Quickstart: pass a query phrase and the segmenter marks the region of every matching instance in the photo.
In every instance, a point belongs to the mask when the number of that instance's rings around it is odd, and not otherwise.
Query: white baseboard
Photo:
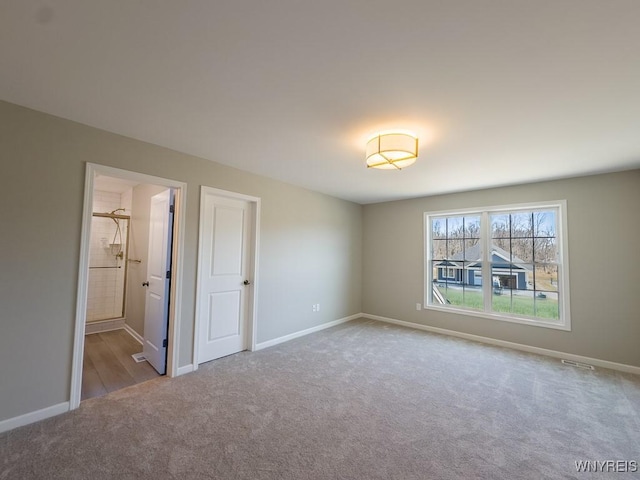
[[[362,317],[364,315],[360,313],[329,322],[313,327],[290,334],[277,338],[256,344],[255,351],[270,347],[282,343],[313,333]]]
[[[193,364],[189,364],[178,368],[176,376],[178,376],[193,372],[195,370]]]
[[[363,313],[362,317],[383,322],[445,335],[457,337],[469,340],[513,349],[560,359],[565,359],[588,364],[599,367],[635,374],[640,374],[640,367],[629,365],[573,354],[547,349],[511,342],[445,329],[399,320],[381,316]]]
[[[69,401],[58,404],[12,418],[6,420],[0,421],[0,433],[7,431],[58,415],[69,411],[70,405]]]
[[[128,325],[125,322],[124,326],[124,330],[128,333],[138,342],[142,345],[144,344],[144,338]]]
[[[85,335],[100,333],[117,330],[124,328],[125,322],[125,318],[120,318],[116,319],[111,319],[89,322],[85,323]]]

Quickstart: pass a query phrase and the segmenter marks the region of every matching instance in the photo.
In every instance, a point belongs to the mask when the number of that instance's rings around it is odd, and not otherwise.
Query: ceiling
[[[207,0],[67,1],[1,0],[0,5],[0,99],[360,203],[375,202],[640,167],[640,0],[272,0]],[[368,135],[390,127],[414,130],[420,137],[420,157],[415,165],[399,172],[365,169],[364,148]]]

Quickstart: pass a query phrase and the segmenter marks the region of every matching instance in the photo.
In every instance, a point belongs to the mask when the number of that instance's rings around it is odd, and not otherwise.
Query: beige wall
[[[367,313],[437,327],[636,366],[640,366],[640,306],[638,302],[640,285],[640,170],[431,197],[364,206],[363,289],[363,311]],[[423,212],[560,199],[567,199],[572,330],[568,332],[430,310],[416,311],[415,304],[423,302],[424,274],[423,261]]]
[[[167,187],[151,185],[139,185],[133,188],[132,198],[129,260],[141,260],[141,263],[129,262],[128,269],[125,323],[144,338],[144,322],[146,295],[146,289],[141,284],[147,280],[147,262],[149,237],[150,203],[152,196],[165,190]]]
[[[84,183],[85,163],[90,162],[186,182],[187,194],[182,321],[180,325],[179,366],[191,364],[195,303],[196,265],[200,184],[262,197],[262,206],[257,339],[262,342],[341,318],[361,311],[361,276],[362,206],[227,167],[205,160],[9,104],[0,101],[0,193],[3,209],[1,244],[0,299],[0,421],[67,401],[69,397]],[[312,303],[322,304],[321,312],[311,313]]]

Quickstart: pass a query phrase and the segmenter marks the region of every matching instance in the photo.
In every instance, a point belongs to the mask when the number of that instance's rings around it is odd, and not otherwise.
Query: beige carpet
[[[605,370],[587,371],[565,366],[556,360],[364,320],[359,320],[254,353],[241,353],[203,365],[197,372],[173,379],[162,378],[84,402],[76,411],[0,435],[0,479],[399,479],[480,479],[605,478],[601,473],[576,473],[575,461],[640,461],[640,377]],[[638,477],[638,472],[616,475],[616,479]]]

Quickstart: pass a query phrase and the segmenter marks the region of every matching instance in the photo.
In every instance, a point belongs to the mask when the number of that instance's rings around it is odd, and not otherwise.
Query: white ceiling
[[[0,99],[354,201],[365,203],[640,167],[640,0],[241,0],[95,0],[1,0],[0,5]],[[368,134],[387,128],[413,129],[420,137],[420,157],[415,165],[400,172],[365,169],[363,148]]]

